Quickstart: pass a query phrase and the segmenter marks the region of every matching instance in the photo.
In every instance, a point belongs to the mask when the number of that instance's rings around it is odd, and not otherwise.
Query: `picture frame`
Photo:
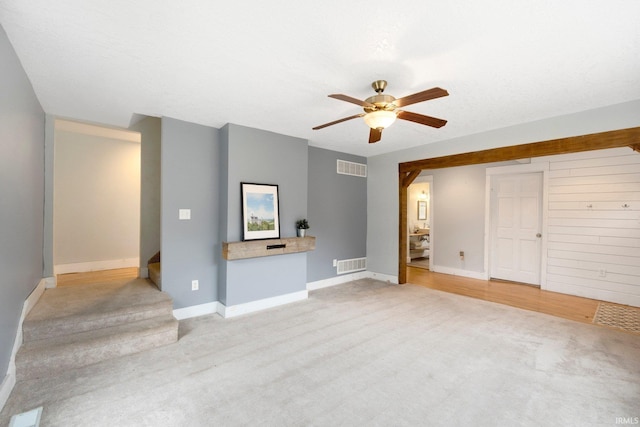
[[[419,201],[417,202],[418,206],[418,212],[417,216],[418,220],[427,220],[427,202],[425,201]]]
[[[251,240],[270,239],[280,239],[279,209],[279,202],[278,185],[247,183],[241,182],[241,188],[243,237],[243,241]]]

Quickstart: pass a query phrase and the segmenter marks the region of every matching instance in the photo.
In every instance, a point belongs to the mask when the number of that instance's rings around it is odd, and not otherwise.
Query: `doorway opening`
[[[122,129],[116,129],[66,120],[56,119],[54,127],[53,194],[53,274],[57,275],[129,268],[139,268],[140,239],[141,133]]]
[[[598,150],[628,146],[635,151],[640,152],[640,127],[631,128],[569,137],[518,145],[496,148],[400,163],[398,169],[399,206],[398,253],[398,283],[403,284],[407,282],[407,241],[408,213],[407,208],[408,188],[424,170],[428,170],[461,166],[474,165],[578,152]]]
[[[431,176],[420,176],[408,187],[407,206],[407,266],[429,270],[431,266],[432,254],[431,236],[432,202],[431,191],[433,180]]]

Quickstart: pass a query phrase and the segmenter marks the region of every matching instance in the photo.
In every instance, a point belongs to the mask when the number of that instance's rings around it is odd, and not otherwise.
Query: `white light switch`
[[[179,209],[179,219],[182,220],[190,220],[191,218],[191,210],[189,209]]]

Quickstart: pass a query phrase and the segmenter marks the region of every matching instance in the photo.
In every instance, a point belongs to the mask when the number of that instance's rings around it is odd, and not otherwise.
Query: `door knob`
[[[536,236],[538,238],[539,238],[543,235],[541,233],[537,233]]]

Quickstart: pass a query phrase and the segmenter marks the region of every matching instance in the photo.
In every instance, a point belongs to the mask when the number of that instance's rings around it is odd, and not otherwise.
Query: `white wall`
[[[140,134],[113,130],[58,120],[56,126],[54,157],[54,270],[56,274],[78,271],[138,266],[140,229]]]
[[[621,148],[534,159],[538,162],[549,161],[547,256],[546,289],[580,296],[632,305],[640,306],[640,155],[629,148]]]
[[[368,194],[367,203],[368,211],[367,246],[368,269],[373,272],[397,277],[398,259],[398,163],[459,153],[554,139],[640,126],[640,100],[588,111],[566,115],[453,139],[387,154],[368,158]],[[438,240],[448,237],[435,234],[434,254],[441,265],[456,265],[459,261],[457,249],[439,255]],[[447,204],[441,205],[441,199],[438,192],[438,183],[435,177],[432,192],[435,210],[433,228],[437,234],[439,217],[449,215],[446,211],[441,212],[437,209],[447,209]],[[461,249],[477,246],[477,234],[467,236],[466,240],[458,243]],[[473,273],[476,268],[467,255],[465,269]],[[479,216],[484,214],[484,200],[478,208]],[[455,126],[454,122],[446,126]]]

